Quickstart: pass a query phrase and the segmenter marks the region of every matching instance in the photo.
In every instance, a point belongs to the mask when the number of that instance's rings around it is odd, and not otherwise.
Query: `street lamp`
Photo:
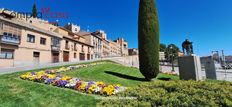
[[[175,72],[174,67],[174,59],[173,46],[171,44],[170,48],[171,52],[171,58],[172,68],[172,72]]]

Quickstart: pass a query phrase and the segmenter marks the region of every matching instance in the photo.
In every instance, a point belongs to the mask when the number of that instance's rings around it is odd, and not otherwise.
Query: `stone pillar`
[[[216,73],[216,69],[214,61],[212,57],[213,56],[210,56],[205,59],[206,64],[205,62],[205,68],[206,78],[209,79],[217,79]]]
[[[191,56],[187,56],[179,57],[178,60],[179,69],[180,79],[183,80],[203,80],[202,76],[201,72],[202,74],[201,68],[200,57],[195,55],[189,55]]]

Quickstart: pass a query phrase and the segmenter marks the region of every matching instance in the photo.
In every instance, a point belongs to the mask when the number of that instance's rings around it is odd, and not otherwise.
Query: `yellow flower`
[[[48,76],[47,74],[48,78],[51,78],[49,79],[54,78],[57,76],[55,75],[48,74]]]
[[[33,76],[29,77],[30,82],[31,81],[34,81],[36,77],[37,76]]]
[[[81,91],[85,91],[85,87],[88,85],[86,83],[82,83],[79,88]]]
[[[103,94],[110,95],[114,94],[114,91],[115,89],[113,85],[109,85],[106,87],[104,87],[103,92]]]
[[[28,75],[21,75],[20,78],[25,79],[29,78],[28,77]]]
[[[122,85],[119,84],[114,85],[120,87]]]
[[[94,93],[96,87],[97,89],[97,86],[95,85],[91,85],[88,89],[88,93],[90,94]]]
[[[62,80],[66,80],[66,81],[71,79],[71,77],[65,76],[60,79]]]
[[[45,71],[40,71],[35,74],[38,75],[46,74]]]
[[[105,83],[101,82],[96,82],[97,85],[103,85]]]

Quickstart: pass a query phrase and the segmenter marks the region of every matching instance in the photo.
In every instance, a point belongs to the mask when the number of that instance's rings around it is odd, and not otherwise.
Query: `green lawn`
[[[39,107],[43,106],[50,107],[75,107],[80,106],[87,107],[95,106],[100,100],[95,99],[95,95],[82,94],[74,90],[56,87],[39,83],[32,82],[30,81],[22,80],[18,77],[22,74],[26,72],[32,72],[30,71],[25,71],[21,72],[11,74],[0,75],[0,106],[3,107]],[[80,69],[68,72],[62,73],[62,75],[66,75],[80,78],[84,80],[102,81],[108,83],[120,84],[124,86],[133,87],[139,84],[144,82],[143,76],[140,73],[138,69],[134,68],[127,67],[110,62],[105,64]],[[166,77],[169,75],[160,74],[158,78]],[[178,77],[173,76],[168,76],[173,79],[178,79]],[[52,69],[51,67],[46,69]],[[38,69],[34,71],[39,71]]]

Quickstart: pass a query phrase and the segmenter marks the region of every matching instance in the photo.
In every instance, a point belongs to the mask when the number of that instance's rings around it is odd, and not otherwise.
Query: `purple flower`
[[[46,79],[45,82],[45,84],[50,84],[55,80],[53,79]]]
[[[61,87],[65,87],[66,84],[68,84],[68,81],[58,80],[56,84],[56,86]]]
[[[118,90],[121,88],[117,86],[116,87],[115,85],[115,89]]]
[[[62,78],[62,76],[58,74],[56,77],[58,78]]]
[[[51,71],[50,70],[46,70],[45,73],[50,74],[51,74]]]
[[[89,82],[88,85],[91,85],[96,83],[93,81]]]
[[[35,72],[31,72],[32,75],[36,75],[36,73]]]

